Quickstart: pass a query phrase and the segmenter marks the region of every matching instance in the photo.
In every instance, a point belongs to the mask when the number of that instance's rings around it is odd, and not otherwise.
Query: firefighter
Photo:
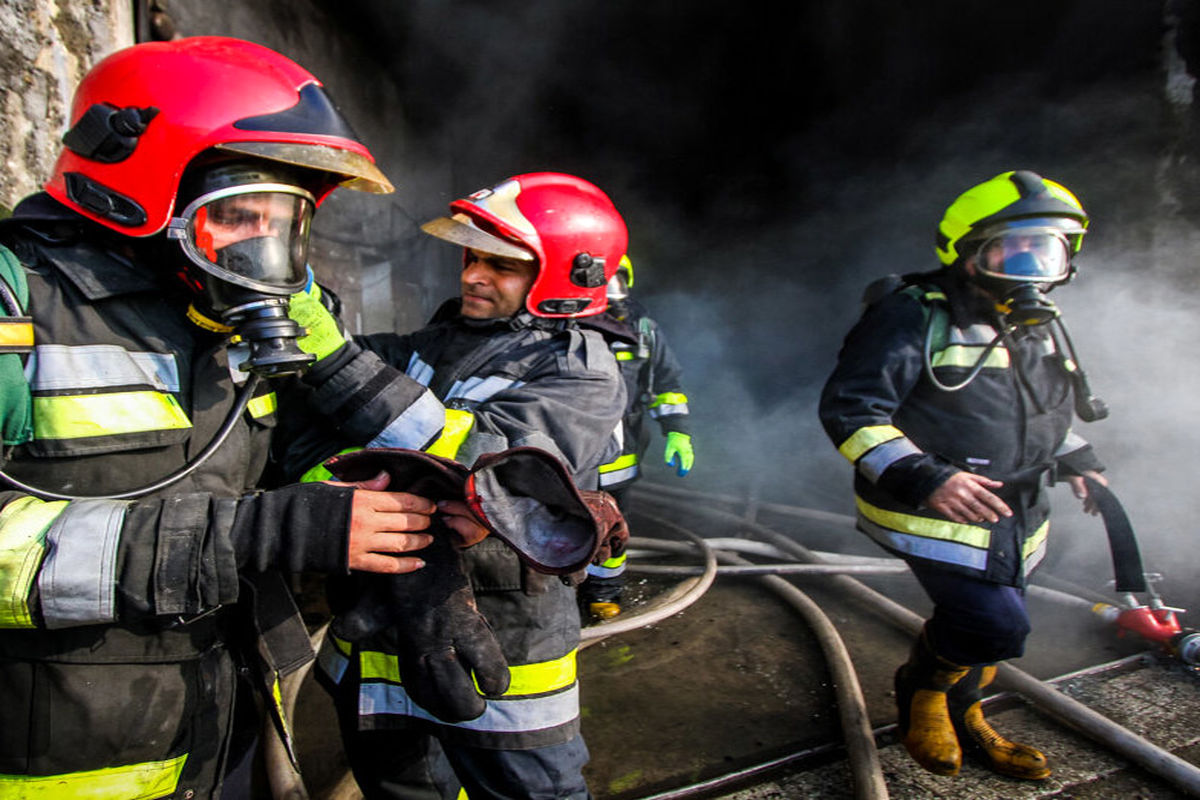
[[[422,561],[402,554],[425,547],[433,502],[413,495],[325,483],[256,491],[276,421],[277,384],[339,348],[336,338],[307,333],[289,317],[289,295],[305,293],[308,226],[318,204],[338,186],[382,193],[393,189],[310,73],[267,47],[225,37],[200,37],[128,47],[97,63],[78,86],[62,151],[44,191],[26,198],[0,227],[0,327],[5,333],[0,377],[5,470],[0,499],[0,767],[0,797],[207,798],[249,796],[256,713],[251,681],[277,713],[279,679],[314,657],[280,570],[412,572]]]
[[[608,444],[626,403],[617,365],[600,334],[579,328],[575,320],[604,312],[606,286],[627,246],[627,228],[609,198],[590,182],[556,172],[517,175],[451,203],[451,214],[425,223],[423,231],[464,248],[459,297],[441,308],[427,327],[408,335],[386,333],[356,338],[338,360],[317,365],[304,379],[313,386],[312,409],[337,422],[340,439],[328,438],[329,425],[309,424],[307,438],[285,440],[291,452],[281,458],[297,468],[336,449],[367,446],[423,450],[472,466],[481,455],[529,445],[558,457],[582,489],[595,489]],[[387,632],[351,634],[343,616],[336,619],[320,655],[321,674],[338,707],[344,745],[357,782],[367,797],[457,797],[460,782],[471,797],[589,797],[581,771],[589,756],[580,734],[576,657],[580,622],[572,585],[523,566],[512,547],[480,530],[478,543],[463,552],[479,610],[496,632],[510,669],[511,685],[501,698],[488,698],[479,717],[463,720],[413,698],[403,672],[405,661]],[[361,609],[361,599],[333,586],[333,607]],[[451,500],[444,506],[467,531],[473,522],[463,504]]]
[[[1083,477],[1105,484],[1094,450],[1071,428],[1075,414],[1088,421],[1107,413],[1098,399],[1091,397],[1059,312],[1046,293],[1070,280],[1089,218],[1077,198],[1062,185],[1025,170],[1003,173],[966,191],[948,207],[936,233],[940,270],[888,280],[868,293],[868,308],[847,337],[820,401],[820,420],[841,453],[854,464],[859,530],[908,563],[935,607],[895,680],[900,729],[908,752],[923,768],[944,776],[958,773],[965,750],[998,774],[1038,781],[1051,774],[1045,756],[1033,747],[1004,739],[985,721],[980,708],[981,691],[993,680],[998,662],[1022,655],[1030,625],[1024,598],[1025,581],[1046,553],[1049,509],[1048,486],[1057,478],[1066,479],[1089,513],[1096,513]]]
[[[628,295],[634,279],[633,264],[626,255],[607,287],[608,307],[605,317],[619,326],[619,334],[609,336],[610,347],[620,367],[628,397],[625,415],[617,434],[618,457],[600,467],[600,486],[615,497],[622,511],[627,514],[629,490],[640,475],[640,464],[649,444],[650,433],[646,423],[646,416],[657,422],[664,438],[664,461],[680,477],[686,476],[695,464],[689,416],[688,398],[682,383],[682,369],[658,323],[647,314],[646,308]],[[622,552],[599,564],[588,565],[588,579],[578,588],[581,606],[595,619],[609,619],[618,615],[625,583],[626,554]]]

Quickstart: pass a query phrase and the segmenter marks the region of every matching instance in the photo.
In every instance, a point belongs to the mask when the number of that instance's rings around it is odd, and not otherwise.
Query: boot
[[[947,692],[968,674],[969,668],[949,663],[932,652],[923,633],[914,645],[908,662],[900,667],[895,674],[895,687],[899,716],[898,724],[903,743],[911,756],[920,766],[933,773],[946,776],[956,775],[961,767],[962,751],[949,713]]]
[[[972,668],[966,677],[949,692],[949,708],[960,741],[972,755],[982,760],[989,769],[1002,775],[1027,780],[1044,780],[1051,774],[1045,755],[1033,747],[1007,740],[991,727],[984,717],[981,706],[982,690],[994,681],[997,669],[996,665],[985,665]]]

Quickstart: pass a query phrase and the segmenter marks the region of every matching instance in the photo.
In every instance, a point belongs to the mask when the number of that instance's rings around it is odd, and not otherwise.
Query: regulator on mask
[[[268,377],[304,372],[315,358],[301,350],[296,342],[307,332],[288,316],[289,296],[303,289],[307,281],[307,253],[311,220],[315,207],[315,197],[280,171],[258,165],[226,164],[205,170],[188,196],[196,197],[168,224],[167,238],[178,241],[190,264],[200,269],[205,318],[213,314],[248,350],[248,357],[238,365],[241,370]]]

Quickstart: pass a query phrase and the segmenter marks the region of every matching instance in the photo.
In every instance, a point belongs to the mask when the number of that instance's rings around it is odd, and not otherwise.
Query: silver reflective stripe
[[[639,468],[636,463],[626,468],[608,472],[599,473],[600,487],[611,486],[631,480],[637,477],[639,473]]]
[[[450,727],[482,732],[517,733],[555,727],[573,722],[579,715],[579,691],[577,681],[567,690],[553,694],[515,699],[486,699],[486,711],[476,719],[454,724]],[[444,726],[448,725],[415,703],[400,684],[372,683],[361,684],[359,692],[359,716],[398,715],[425,720]]]
[[[509,388],[516,388],[522,386],[525,382],[497,375],[493,375],[485,378],[473,377],[455,383],[446,394],[445,400],[460,399],[477,403],[481,403],[489,399],[494,395]]]
[[[902,437],[887,441],[871,450],[859,459],[856,466],[863,475],[873,483],[877,482],[881,474],[891,465],[897,461],[908,456],[924,452],[906,437]]]
[[[678,404],[661,404],[648,410],[651,418],[656,419],[664,416],[675,415],[684,415],[689,414],[688,404],[684,403]]]
[[[443,429],[445,422],[445,406],[427,389],[419,398],[368,443],[367,447],[392,447],[412,449],[420,449],[431,441]]]
[[[618,567],[606,567],[594,564],[588,564],[586,568],[587,575],[602,578],[615,577],[624,573],[626,568],[626,562],[622,562]]]
[[[414,352],[411,357],[406,369],[406,375],[427,388],[434,374],[434,370],[432,366],[425,362],[423,360],[418,353]]]
[[[964,328],[960,328],[952,326],[948,329],[947,344],[988,345],[996,336],[998,331],[989,325],[982,323],[977,323]]]
[[[332,634],[327,632],[317,656],[317,666],[335,683],[341,682],[351,662],[349,657],[342,652],[332,640]]]
[[[181,389],[178,368],[173,354],[128,351],[121,347],[113,345],[68,346],[66,345],[37,345],[26,367],[27,377],[34,392],[88,389],[99,389],[125,386],[148,385],[161,391],[177,392]]]
[[[864,531],[877,542],[903,554],[980,569],[986,569],[988,551],[956,542],[906,534],[877,525],[860,513],[858,517],[859,528]]]
[[[122,524],[129,502],[106,500],[80,500],[69,503],[47,531],[48,552],[38,578],[42,611],[46,627],[51,629],[115,621],[116,557]]]
[[[1068,430],[1067,435],[1054,454],[1056,457],[1060,457],[1088,446],[1087,440],[1070,430]]]
[[[1025,576],[1028,577],[1044,558],[1047,552],[1047,540],[1043,538],[1034,551],[1026,556],[1023,561],[1023,571]]]

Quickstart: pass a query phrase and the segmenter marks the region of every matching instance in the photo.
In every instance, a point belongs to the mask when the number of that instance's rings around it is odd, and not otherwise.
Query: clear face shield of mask
[[[973,259],[976,282],[994,296],[1006,313],[1009,322],[1021,326],[1044,325],[1059,315],[1058,307],[1045,296],[1049,288],[1070,278],[1072,245],[1060,227],[1046,225],[1015,227],[984,238]]]
[[[305,332],[288,317],[288,297],[306,286],[308,241],[315,200],[305,189],[286,184],[263,183],[234,186],[205,193],[192,202],[168,224],[167,237],[178,241],[188,259],[205,273],[205,290],[210,308],[249,346],[250,356],[240,368],[269,377],[303,371],[313,359],[299,349],[295,342]]]

